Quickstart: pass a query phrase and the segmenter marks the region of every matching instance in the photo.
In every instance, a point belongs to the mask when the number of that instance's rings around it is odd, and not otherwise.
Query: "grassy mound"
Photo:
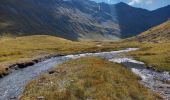
[[[50,71],[50,74],[46,74],[42,76],[38,79],[33,81],[29,84],[27,86],[21,98],[21,100],[35,100],[39,99],[50,100],[84,100],[88,99],[101,100],[157,100],[162,99],[158,95],[153,93],[139,84],[139,77],[135,76],[131,71],[123,67],[122,66],[122,65],[109,62],[103,59],[92,57],[88,57],[86,58],[82,58],[74,60],[64,63]]]

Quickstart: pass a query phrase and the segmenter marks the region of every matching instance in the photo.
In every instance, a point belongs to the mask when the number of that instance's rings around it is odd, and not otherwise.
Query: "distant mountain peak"
[[[119,6],[129,6],[131,5],[127,5],[129,4],[122,2],[120,2],[114,5]]]

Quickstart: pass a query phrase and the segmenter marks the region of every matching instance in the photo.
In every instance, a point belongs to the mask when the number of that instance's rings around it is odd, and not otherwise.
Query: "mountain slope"
[[[83,11],[86,12],[90,12],[89,9],[84,9],[88,2],[88,6],[91,6],[89,2],[89,1],[83,3],[83,9],[78,5],[83,2],[81,2],[78,0],[70,2],[69,1],[55,0],[40,0],[42,1],[36,0],[22,0],[22,2],[19,1],[21,0],[6,0],[4,1],[0,1],[1,15],[1,22],[11,23],[9,25],[1,28],[0,30],[3,34],[5,32],[9,33],[8,32],[14,33],[18,35],[22,35],[41,34],[48,34],[63,37],[69,39],[75,40],[80,37],[86,37],[86,36],[90,37],[88,33],[93,33],[91,34],[95,37],[104,37],[104,33],[109,33],[114,34],[110,30],[106,28],[106,29],[102,26],[89,15],[85,13],[81,12]],[[110,37],[107,34],[106,37]],[[94,35],[97,33],[97,36]],[[112,30],[113,31],[113,27]]]
[[[140,34],[140,35],[136,37],[138,41],[145,42],[165,42],[170,40],[170,20],[166,21],[166,22],[162,24],[152,28],[147,31],[144,32]]]
[[[150,68],[160,71],[166,71],[170,72],[170,38],[170,20],[169,20],[164,23],[155,27],[152,28],[146,31],[135,37],[134,37],[127,39],[124,41],[123,42],[130,44],[132,44],[134,41],[137,45],[138,43],[138,48],[141,48],[138,50],[130,53],[130,55],[139,60],[143,62]]]
[[[104,3],[96,3],[92,1],[86,0],[21,0],[6,0],[0,0],[0,34],[24,35],[41,34],[45,34],[57,36],[73,40],[84,39],[99,39],[97,40],[105,39],[116,39],[128,37],[136,35],[152,27],[161,23],[166,20],[170,17],[169,10],[168,6],[159,10],[153,11],[153,12],[142,9],[132,7],[124,3],[119,3],[115,5],[111,5]],[[160,21],[155,21],[155,19],[160,19]],[[163,17],[160,15],[165,15]]]
[[[167,21],[166,17],[167,18],[170,18],[169,11],[170,13],[170,5],[163,7],[159,9],[152,11],[152,16],[150,16],[150,20],[154,21],[152,23],[153,25],[156,24],[158,25],[163,22]]]

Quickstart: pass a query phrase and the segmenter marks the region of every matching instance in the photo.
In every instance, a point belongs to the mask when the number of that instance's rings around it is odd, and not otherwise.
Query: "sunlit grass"
[[[0,37],[0,75],[3,74],[5,74],[9,72],[6,68],[8,69],[9,66],[7,65],[12,64],[18,62],[26,62],[31,60],[34,58],[41,57],[52,54],[52,55],[61,54],[59,55],[64,54],[78,53],[85,52],[91,52],[110,51],[115,50],[124,49],[128,47],[136,47],[136,42],[130,44],[128,43],[115,42],[109,41],[105,42],[97,41],[83,41],[75,42],[60,38],[51,36],[43,35],[34,35],[32,36],[16,37]]]
[[[141,48],[140,50],[129,53],[132,54],[130,55],[141,61],[145,62],[148,66],[160,71],[169,71],[170,73],[170,43],[166,42],[168,43],[144,43],[140,46]]]
[[[131,71],[125,68],[121,65],[106,61],[106,60],[98,58],[92,57],[88,57],[86,58],[82,58],[75,60],[70,61],[63,64],[53,69],[54,74],[46,74],[42,76],[38,79],[33,81],[29,84],[27,85],[26,89],[23,94],[21,100],[35,100],[40,97],[42,97],[46,100],[84,100],[88,99],[103,100],[157,100],[161,99],[158,95],[153,93],[149,90],[139,84],[139,77],[135,76]]]
[[[170,33],[170,20],[169,20],[164,23],[155,27],[152,28],[147,31],[140,34],[140,35],[127,40],[126,42],[139,41],[138,43],[140,44],[139,46],[141,49],[137,51],[132,52],[131,54],[132,56],[137,58],[137,59],[142,61],[146,63],[148,66],[160,71],[169,71],[170,73]]]
[[[94,44],[92,44],[88,43],[88,44],[80,42],[75,42],[51,36],[40,35],[36,35],[34,36],[16,37],[17,38],[11,37],[1,37],[0,40],[0,74],[7,73],[7,69],[6,71],[5,68],[8,68],[8,64],[11,64],[17,62],[22,62],[29,61],[34,58],[41,57],[51,54],[66,54],[82,52],[86,51],[91,50],[94,48]]]

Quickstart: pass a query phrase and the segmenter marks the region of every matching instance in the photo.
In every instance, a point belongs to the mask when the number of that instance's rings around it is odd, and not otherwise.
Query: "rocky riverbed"
[[[131,58],[113,58],[115,59],[111,59],[109,60],[115,62],[119,63],[122,63],[127,67],[131,69],[131,71],[141,77],[141,79],[140,83],[145,86],[158,93],[166,100],[170,100],[170,77],[169,73],[165,71],[163,72],[157,72],[152,69],[147,69],[144,63],[142,62],[137,61]]]
[[[147,69],[144,64],[144,63],[137,61],[124,55],[127,52],[137,50],[137,48],[129,48],[125,50],[114,51],[108,52],[92,53],[88,53],[72,55],[63,56],[50,58],[50,59],[43,61],[31,66],[27,67],[23,69],[15,70],[14,72],[7,76],[1,79],[0,80],[0,100],[11,100],[9,99],[15,100],[19,99],[20,93],[21,95],[27,83],[36,78],[43,73],[47,72],[50,69],[58,64],[60,64],[69,60],[87,56],[96,56],[101,57],[113,62],[121,63],[123,64],[133,72],[141,77],[141,79],[140,83],[158,93],[163,96],[166,100],[170,99],[170,78],[169,73],[165,72],[157,72],[151,69]]]

